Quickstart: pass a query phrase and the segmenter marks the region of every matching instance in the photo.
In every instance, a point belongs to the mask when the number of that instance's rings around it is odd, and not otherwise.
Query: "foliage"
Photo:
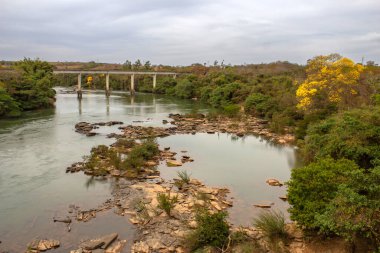
[[[19,105],[19,104],[4,88],[1,82],[0,84],[0,117],[4,116],[11,117],[15,117],[20,116],[21,112]]]
[[[157,78],[157,85],[155,91],[155,93],[162,94],[173,94],[174,92],[174,88],[177,84],[177,81],[174,79],[170,77],[165,77],[163,78]]]
[[[262,231],[265,236],[272,239],[275,238],[285,238],[287,237],[287,233],[285,229],[285,218],[283,213],[279,211],[264,211],[259,214],[258,217],[254,218],[253,223],[254,226]]]
[[[245,111],[249,113],[255,114],[255,115],[263,117],[270,109],[273,105],[270,96],[259,93],[253,93],[249,95],[245,101]]]
[[[366,172],[356,170],[349,173],[350,179],[347,183],[340,185],[336,193],[336,197],[330,201],[326,208],[325,212],[317,215],[316,219],[319,224],[322,232],[332,232],[343,237],[352,242],[357,236],[366,237],[372,240],[378,248],[380,244],[380,167],[377,167]]]
[[[307,131],[307,136],[304,144],[302,148],[302,153],[307,161],[313,161],[321,157],[330,156],[336,159],[345,158],[355,161],[360,167],[369,168],[379,164],[380,160],[380,107],[367,107],[369,108],[356,109],[344,112],[331,116],[325,120],[311,125]]]
[[[213,214],[206,210],[202,210],[196,214],[196,220],[198,225],[194,232],[189,235],[187,239],[188,246],[193,250],[202,247],[206,246],[210,246],[214,247],[221,248],[226,244],[229,234],[229,226],[226,220],[227,216],[227,212],[219,212]]]
[[[153,140],[149,139],[144,141],[139,145],[134,146],[123,163],[125,169],[132,169],[139,170],[143,166],[145,161],[150,160],[155,156],[159,154],[159,151],[157,143]]]
[[[360,170],[354,162],[344,159],[335,161],[333,158],[324,158],[301,168],[294,168],[291,175],[291,179],[288,183],[288,202],[292,205],[289,211],[291,215],[291,219],[296,221],[301,225],[303,225],[310,229],[314,229],[319,228],[319,224],[316,219],[316,215],[324,212],[328,203],[336,196],[336,193],[340,184],[346,183],[348,180],[348,176],[347,172]]]
[[[297,107],[300,109],[308,111],[317,108],[321,108],[325,104],[333,103],[343,107],[347,106],[351,104],[354,96],[358,95],[359,91],[359,79],[364,67],[360,64],[356,64],[351,60],[335,54],[325,56],[318,56],[308,61],[308,64],[306,68],[307,78],[299,87],[296,94],[299,100]]]
[[[288,197],[289,195],[289,202],[292,206],[290,210],[291,217],[299,223],[309,229],[315,229],[326,234],[336,234],[341,236],[350,241],[354,241],[356,237],[365,237],[370,239],[377,247],[380,246],[380,188],[379,184],[380,180],[380,167],[376,167],[368,170],[360,169],[354,162],[343,159],[335,161],[331,158],[327,158],[311,164],[302,168],[296,169],[292,172],[292,178],[289,184]]]
[[[246,86],[242,84],[237,82],[233,82],[225,85],[216,87],[211,93],[208,102],[212,106],[216,108],[225,106],[230,104],[233,103],[241,102],[246,97],[248,92],[244,89]]]
[[[20,103],[22,110],[29,110],[49,107],[53,105],[55,93],[53,89],[53,66],[46,62],[38,59],[34,60],[28,59],[26,58],[22,61],[20,61],[15,64],[15,69],[19,71],[21,78],[12,84],[12,88],[11,95]]]
[[[239,114],[241,107],[239,105],[235,104],[231,104],[223,106],[223,114],[229,117],[235,117],[239,116]]]
[[[175,94],[177,97],[184,98],[192,98],[194,95],[194,90],[195,88],[193,82],[187,78],[179,81],[177,85],[175,87]]]
[[[135,147],[136,145],[136,141],[132,139],[120,138],[113,144],[114,147],[131,148]]]
[[[191,183],[190,182],[190,175],[187,171],[183,170],[185,171],[178,171],[177,174],[181,181],[187,184]]]
[[[26,58],[22,61],[16,62],[13,67],[16,69],[16,73],[6,74],[2,74],[0,77],[0,117],[15,117],[20,116],[22,111],[29,110],[51,107],[54,103],[55,92],[52,88],[53,84],[53,67],[48,63],[38,59],[32,60]]]
[[[171,216],[171,212],[172,210],[175,206],[178,201],[178,199],[177,195],[171,197],[169,192],[169,194],[162,193],[158,193],[157,195],[158,207],[159,208],[163,210],[169,216]]]

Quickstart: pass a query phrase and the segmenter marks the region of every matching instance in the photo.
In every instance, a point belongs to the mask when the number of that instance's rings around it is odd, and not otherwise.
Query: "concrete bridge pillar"
[[[178,75],[174,74],[173,77],[173,79],[176,79],[176,76]]]
[[[105,90],[106,94],[107,97],[110,96],[110,92],[109,79],[109,73],[107,73],[106,76],[106,92]]]
[[[78,99],[81,99],[82,97],[81,81],[82,77],[81,78],[81,73],[79,73],[78,76],[77,92],[77,94]]]
[[[156,73],[154,76],[153,74],[153,91],[156,89],[157,77]]]
[[[135,87],[134,78],[134,74],[132,74],[131,77],[131,81],[130,94],[133,95],[135,94]]]

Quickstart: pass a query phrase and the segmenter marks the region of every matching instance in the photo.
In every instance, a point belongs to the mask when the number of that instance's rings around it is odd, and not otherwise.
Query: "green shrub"
[[[220,212],[212,214],[205,210],[197,212],[196,219],[198,225],[195,231],[190,234],[187,239],[187,243],[190,249],[192,250],[206,246],[210,246],[220,248],[222,248],[227,242],[229,234],[229,226],[226,220],[227,216],[227,212]]]
[[[11,117],[16,117],[21,115],[21,110],[19,106],[19,103],[12,98],[2,86],[2,84],[0,81],[0,117],[4,116]]]
[[[194,89],[195,89],[194,85],[190,80],[186,79],[181,79],[175,87],[175,95],[181,98],[187,98],[185,99],[192,98],[194,95]]]
[[[245,101],[245,111],[248,113],[254,114],[262,117],[266,115],[269,111],[273,109],[273,104],[271,100],[271,97],[260,93],[253,93],[247,97]]]
[[[144,141],[140,144],[134,146],[123,163],[124,168],[127,169],[133,169],[138,170],[144,165],[145,161],[150,160],[154,158],[155,155],[156,157],[159,153],[158,144],[153,140],[149,139]]]
[[[343,158],[349,159],[355,161],[361,168],[371,168],[380,164],[380,107],[370,107],[368,108],[356,109],[348,111],[332,116],[323,121],[310,126],[307,131],[307,136],[301,150],[308,162],[313,161],[319,158],[330,156],[336,159]]]
[[[238,96],[240,90],[242,86],[242,84],[235,82],[234,83],[230,83],[222,86],[217,87],[212,91],[208,100],[208,103],[213,106],[213,107],[218,108],[234,103],[239,102],[236,96]]]
[[[240,107],[239,105],[235,104],[231,104],[223,106],[223,114],[227,115],[229,117],[235,117],[239,115]]]
[[[365,172],[359,170],[351,171],[349,174],[350,182],[339,185],[338,189],[335,196],[326,206],[324,212],[316,213],[316,220],[320,227],[320,231],[327,233],[333,233],[343,237],[347,240],[353,242],[355,238],[365,237],[370,239],[374,247],[380,247],[380,184],[380,166]]]
[[[171,212],[172,210],[175,206],[178,201],[178,199],[177,195],[173,197],[170,196],[170,192],[169,194],[162,193],[158,193],[157,195],[158,207],[159,208],[163,210],[169,216],[171,216]]]
[[[296,221],[301,225],[303,225],[310,229],[317,229],[320,225],[316,219],[316,215],[324,212],[327,205],[336,195],[339,185],[347,182],[349,178],[346,172],[359,170],[358,166],[352,161],[344,159],[336,161],[331,158],[325,158],[304,167],[292,169],[291,179],[288,183],[288,200],[291,205],[289,211],[291,215],[291,219]]]
[[[265,236],[271,239],[278,238],[286,238],[287,234],[285,228],[286,223],[285,222],[285,218],[283,213],[278,211],[264,211],[259,214],[257,218],[254,218],[253,223],[254,226],[262,231]]]

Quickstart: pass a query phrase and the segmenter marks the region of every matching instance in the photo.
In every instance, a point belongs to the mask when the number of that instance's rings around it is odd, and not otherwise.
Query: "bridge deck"
[[[112,71],[92,70],[54,70],[53,73],[56,74],[115,74],[134,75],[178,75],[178,73],[172,72],[155,72],[151,71],[147,72],[141,71]]]

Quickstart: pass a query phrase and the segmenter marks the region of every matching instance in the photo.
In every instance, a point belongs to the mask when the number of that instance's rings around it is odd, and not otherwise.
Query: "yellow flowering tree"
[[[349,105],[351,99],[359,93],[359,79],[364,67],[360,64],[356,64],[350,59],[334,54],[326,56],[318,56],[308,61],[306,69],[307,78],[297,89],[296,94],[298,101],[297,109],[308,111],[317,108],[322,108],[330,104],[334,104],[341,107]]]

